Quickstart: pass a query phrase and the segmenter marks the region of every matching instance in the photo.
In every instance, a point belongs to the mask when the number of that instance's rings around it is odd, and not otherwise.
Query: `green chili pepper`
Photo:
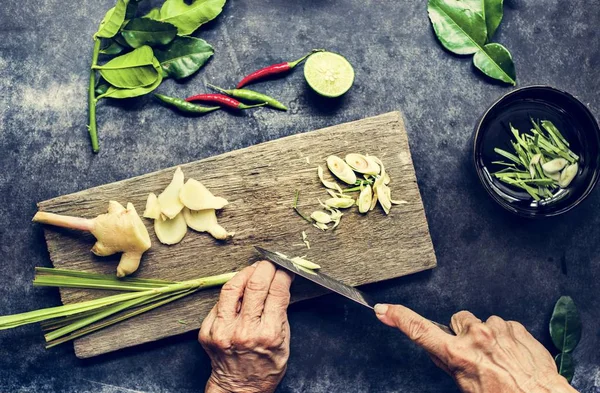
[[[183,99],[167,96],[160,94],[154,94],[156,98],[157,98],[164,103],[183,112],[187,113],[196,114],[203,114],[211,112],[221,108],[218,106],[210,107],[206,107],[194,104],[188,102]]]
[[[285,105],[280,102],[272,97],[266,95],[252,90],[246,89],[233,89],[227,90],[207,83],[207,86],[222,93],[239,99],[257,103],[265,103],[269,106],[276,109],[287,111],[288,109]]]

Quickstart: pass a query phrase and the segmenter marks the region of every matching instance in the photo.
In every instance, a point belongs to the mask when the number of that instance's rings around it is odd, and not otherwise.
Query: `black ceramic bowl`
[[[600,165],[600,130],[594,117],[587,107],[570,94],[548,86],[530,86],[515,90],[503,96],[485,112],[475,131],[474,142],[474,158],[476,171],[485,189],[496,202],[506,209],[518,215],[531,218],[555,216],[570,210],[584,200],[591,192],[598,181]],[[532,128],[530,119],[551,120],[570,143],[572,151],[580,156],[579,171],[569,187],[556,193],[554,197],[537,202],[533,200],[525,191],[521,191],[501,182],[491,175],[504,167],[491,163],[503,159],[493,150],[497,147],[510,152],[515,152],[509,141],[514,139],[509,126],[511,124],[522,132],[528,132]]]

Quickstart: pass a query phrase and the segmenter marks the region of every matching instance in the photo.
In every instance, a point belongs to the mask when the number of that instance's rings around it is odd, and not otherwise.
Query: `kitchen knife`
[[[290,259],[279,253],[269,251],[261,247],[255,246],[256,250],[260,253],[262,257],[289,271],[347,298],[368,308],[373,309],[376,303],[368,295],[357,289],[347,285],[325,274],[315,271],[300,268]],[[454,335],[454,332],[447,326],[431,321],[434,324],[448,334]]]

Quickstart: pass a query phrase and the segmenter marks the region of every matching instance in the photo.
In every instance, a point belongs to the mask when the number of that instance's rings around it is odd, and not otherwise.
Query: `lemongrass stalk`
[[[107,280],[120,283],[127,283],[146,284],[151,285],[156,284],[163,286],[178,283],[174,281],[159,280],[155,279],[137,278],[128,277],[118,278],[114,275],[95,273],[73,270],[52,268],[36,267],[35,269],[36,277],[44,275],[59,276]]]
[[[145,297],[138,298],[117,304],[106,309],[84,318],[82,318],[68,325],[53,331],[45,335],[46,341],[51,341],[64,336],[74,331],[82,328],[122,311],[135,307],[152,300],[161,295],[155,294],[157,295],[149,295]]]
[[[153,288],[159,288],[166,285],[154,284],[149,285],[145,284],[142,285],[129,283],[108,282],[104,282],[101,280],[54,276],[41,276],[35,278],[33,282],[33,286],[59,287],[66,288],[76,288],[99,289],[111,290],[130,291],[146,291]]]
[[[5,316],[0,316],[0,330],[12,328],[53,318],[72,315],[124,301],[130,300],[142,296],[147,295],[149,291],[144,292],[139,292],[120,294],[101,298],[88,301],[38,310],[17,314]]]
[[[177,292],[183,290],[201,288],[207,288],[222,285],[237,273],[227,273],[225,274],[192,280],[144,291],[115,295],[83,302],[55,307],[18,314],[0,317],[0,330],[12,328],[31,323],[40,322],[49,319],[72,315],[131,300],[157,294],[163,294]]]
[[[101,322],[97,324],[80,329],[72,334],[49,342],[46,346],[46,350],[60,344],[70,341],[74,339],[94,332],[104,328],[115,324],[136,316],[164,305],[196,292],[198,290],[191,290],[174,296],[168,297],[160,301],[155,302],[145,307],[140,308],[127,312],[115,317]]]

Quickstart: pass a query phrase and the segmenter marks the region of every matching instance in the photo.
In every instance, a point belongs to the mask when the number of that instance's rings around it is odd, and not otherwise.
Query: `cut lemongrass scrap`
[[[323,168],[319,165],[317,168],[317,173],[319,178],[321,182],[326,188],[339,191],[340,193],[342,192],[340,187],[337,183],[330,181],[324,179],[324,173]]]
[[[290,260],[295,264],[295,265],[304,267],[311,270],[316,270],[321,269],[321,266],[313,262],[307,260],[302,257],[295,257]]]
[[[305,231],[302,231],[302,238],[303,242],[310,251],[310,243],[308,239],[308,237]]]

